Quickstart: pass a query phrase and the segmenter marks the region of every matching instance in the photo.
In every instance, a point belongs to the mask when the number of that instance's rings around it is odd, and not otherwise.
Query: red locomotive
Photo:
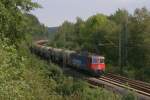
[[[51,47],[47,47],[42,44],[44,44],[48,41],[46,40],[42,40],[35,42],[32,47],[31,50],[31,51],[47,59],[48,60],[52,60],[54,62],[61,63],[66,65],[71,66],[77,69],[83,70],[91,73],[94,75],[98,76],[102,74],[105,70],[105,65],[104,60],[105,58],[103,56],[93,55],[86,53],[87,54],[83,53],[78,53],[74,51],[68,50],[59,49]]]
[[[79,69],[87,71],[92,73],[93,74],[98,75],[102,74],[105,70],[105,68],[104,57],[95,55],[87,54],[73,53],[69,55],[69,63],[70,61],[69,65],[71,65]]]

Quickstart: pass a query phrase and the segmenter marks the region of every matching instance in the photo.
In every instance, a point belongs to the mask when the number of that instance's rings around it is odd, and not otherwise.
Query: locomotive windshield
[[[95,64],[104,63],[104,57],[92,57],[92,64]]]
[[[104,63],[104,58],[100,58],[100,63]]]
[[[93,57],[92,62],[92,64],[98,64],[99,63],[99,59],[97,57]]]

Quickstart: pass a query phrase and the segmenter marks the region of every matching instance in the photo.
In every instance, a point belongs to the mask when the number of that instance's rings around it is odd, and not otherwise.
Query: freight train
[[[44,44],[48,42],[47,40],[40,40],[33,43],[33,44],[30,49],[31,51],[32,52],[48,60],[51,60],[53,62],[60,63],[67,66],[71,66],[77,69],[85,71],[95,76],[100,76],[103,72],[104,74],[105,68],[105,66],[104,59],[106,59],[102,56],[89,54],[87,53],[79,53],[75,51],[61,49],[50,47],[48,47]]]

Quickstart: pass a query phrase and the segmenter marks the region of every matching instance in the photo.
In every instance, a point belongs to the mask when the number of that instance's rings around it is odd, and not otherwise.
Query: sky
[[[127,10],[131,13],[133,13],[136,8],[138,8],[147,7],[150,11],[150,0],[31,0],[34,2],[38,2],[41,6],[42,4],[42,8],[34,10],[31,13],[35,15],[39,20],[39,21],[47,26],[52,27],[58,26],[60,25],[66,20],[73,22],[75,22],[77,17],[80,17],[85,20],[89,17],[93,15],[98,13],[102,13],[108,15],[115,13],[118,8],[122,9],[126,9]]]

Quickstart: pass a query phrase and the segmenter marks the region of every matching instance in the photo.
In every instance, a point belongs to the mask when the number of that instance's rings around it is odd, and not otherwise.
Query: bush
[[[24,62],[24,58],[23,57],[18,55],[17,53],[17,49],[16,51],[15,46],[11,45],[11,46],[7,44],[10,41],[7,39],[2,40],[4,41],[0,40],[0,81],[1,79],[0,86],[0,98],[8,99],[11,98],[9,99],[14,99],[16,97],[20,97],[21,93],[22,94],[20,90],[22,88],[24,88],[24,83],[22,80],[21,82],[23,70],[25,66],[23,62]]]
[[[133,93],[129,92],[127,93],[129,94],[124,95],[122,98],[122,100],[137,100],[137,99]]]
[[[54,79],[56,81],[60,81],[61,79],[62,77],[63,79],[62,75],[63,77],[63,73],[61,69],[57,66],[53,64],[50,64],[50,68],[49,66],[47,72],[49,76],[49,77]]]
[[[58,88],[57,86],[56,91],[60,94],[64,96],[67,96],[78,93],[82,93],[84,89],[86,86],[87,85],[83,82],[78,80],[75,80],[71,77],[65,77],[63,81],[64,82],[59,83]]]

